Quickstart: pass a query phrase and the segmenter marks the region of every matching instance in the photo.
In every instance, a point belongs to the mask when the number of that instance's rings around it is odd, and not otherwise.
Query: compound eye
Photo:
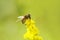
[[[29,14],[28,13],[28,18],[31,19],[31,15]]]

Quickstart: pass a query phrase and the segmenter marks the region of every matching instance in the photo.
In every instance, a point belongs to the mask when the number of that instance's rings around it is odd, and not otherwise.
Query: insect
[[[25,24],[26,26],[27,31],[26,29],[27,32],[24,34],[24,39],[35,40],[42,40],[42,38],[43,37],[39,36],[39,31],[36,26],[34,21],[32,19],[30,14],[25,14],[27,15],[17,17],[21,19],[22,24]],[[15,21],[17,22],[20,21],[20,20]]]

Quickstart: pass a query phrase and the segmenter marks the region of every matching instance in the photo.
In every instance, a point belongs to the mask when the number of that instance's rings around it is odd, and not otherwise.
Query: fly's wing
[[[25,16],[19,16],[18,15],[17,19],[16,23],[17,22],[21,21],[24,17]]]

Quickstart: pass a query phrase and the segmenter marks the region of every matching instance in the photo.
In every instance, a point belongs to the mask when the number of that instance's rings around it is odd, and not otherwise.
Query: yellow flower
[[[24,35],[24,38],[27,39],[32,39],[30,40],[36,39],[36,40],[40,37],[36,35],[38,35],[38,30],[35,25],[35,22],[31,19],[26,19],[25,26],[26,24],[27,31]]]

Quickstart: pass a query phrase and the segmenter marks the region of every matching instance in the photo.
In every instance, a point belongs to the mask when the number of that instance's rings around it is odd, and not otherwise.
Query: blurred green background
[[[16,23],[17,17],[20,15],[24,15],[28,13],[30,13],[32,17],[33,21],[34,19],[36,23],[38,29],[40,29],[40,34],[43,38],[43,40],[60,40],[60,0],[0,0],[0,40],[24,40],[23,35],[26,31],[25,25],[24,25],[20,22]]]

